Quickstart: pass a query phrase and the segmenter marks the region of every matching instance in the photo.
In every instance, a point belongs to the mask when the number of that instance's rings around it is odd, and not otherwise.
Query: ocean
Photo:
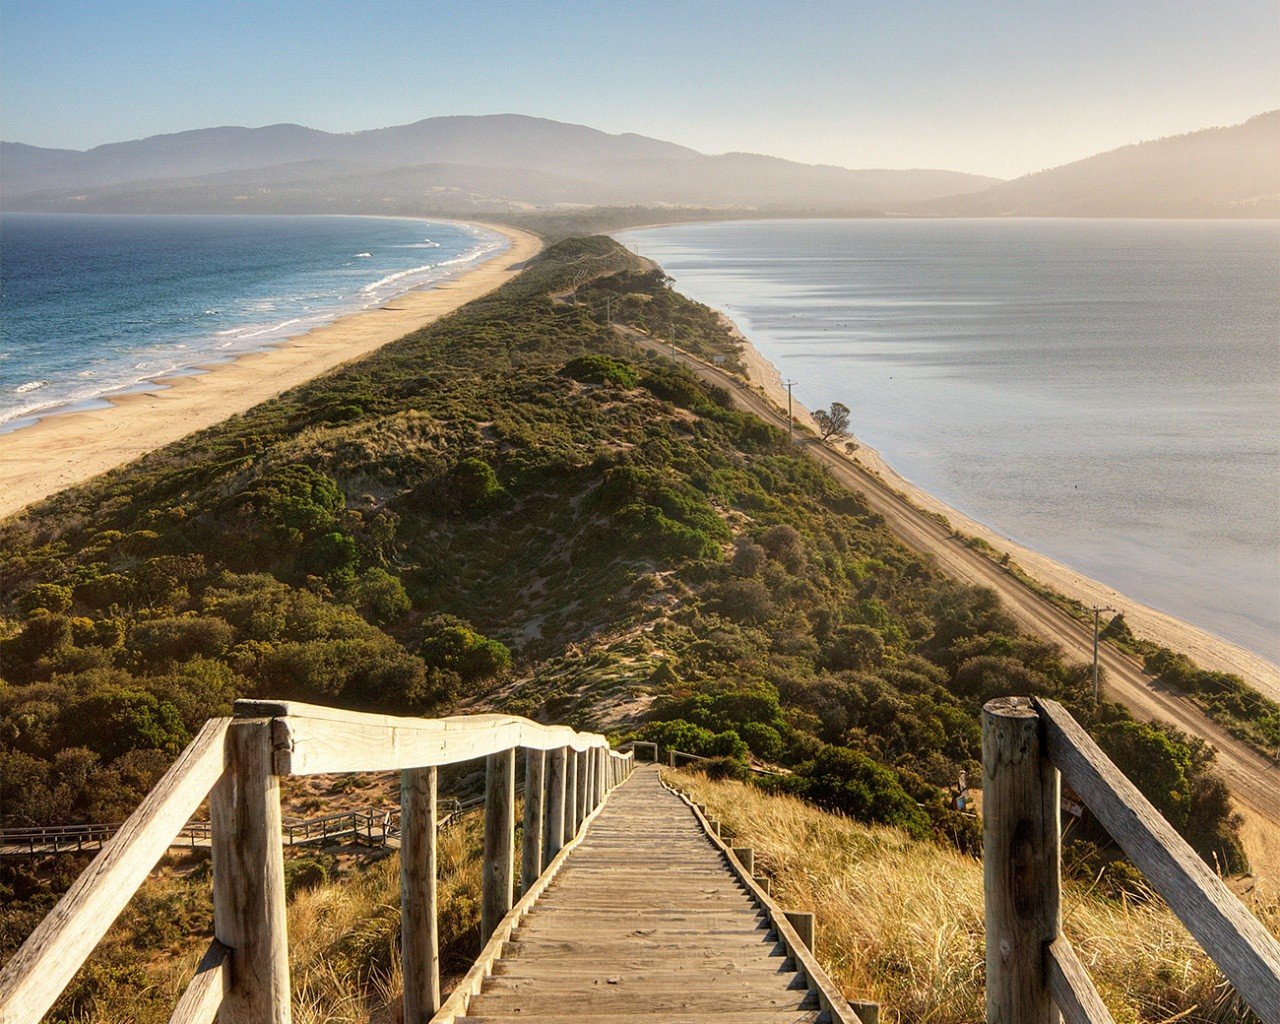
[[[618,240],[663,265],[681,291],[729,314],[813,409],[842,401],[853,410],[852,430],[904,476],[976,520],[1127,594],[1280,663],[1280,230],[1275,221],[958,220],[742,221],[621,232]]]
[[[368,217],[172,216],[59,215],[7,213],[0,216],[0,434],[27,426],[45,415],[104,405],[103,397],[155,386],[150,383],[263,349],[350,312],[379,305],[395,295],[452,277],[508,245],[497,233],[460,224]]]

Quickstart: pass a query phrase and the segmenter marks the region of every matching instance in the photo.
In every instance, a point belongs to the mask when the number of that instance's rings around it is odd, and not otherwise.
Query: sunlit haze
[[[1132,142],[1240,121],[1280,104],[1280,20],[1273,0],[1226,0],[1213,4],[1135,2],[1043,3],[692,2],[683,4],[547,3],[226,4],[6,2],[1,47],[5,139],[52,147],[78,148],[198,127],[294,122],[332,131],[360,130],[445,114],[518,112],[662,138],[708,152],[747,151],[855,167],[939,167],[1009,178]]]

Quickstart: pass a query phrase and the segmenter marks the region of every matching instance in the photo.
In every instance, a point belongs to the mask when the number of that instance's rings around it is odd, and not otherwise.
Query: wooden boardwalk
[[[571,1020],[582,1024],[716,1022],[751,1024],[806,1024],[831,1019],[781,943],[757,900],[732,870],[726,856],[708,835],[687,803],[660,783],[657,770],[644,766],[614,792],[557,875],[519,925],[460,1022],[523,1022],[537,1024]]]

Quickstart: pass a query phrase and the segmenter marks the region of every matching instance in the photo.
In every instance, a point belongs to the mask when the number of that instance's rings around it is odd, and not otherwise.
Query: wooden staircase
[[[518,926],[459,1024],[510,1022],[538,1024],[569,1020],[586,1024],[627,1021],[636,1024],[676,1024],[715,1021],[755,1024],[806,1024],[833,1019],[779,938],[767,913],[702,826],[694,809],[660,782],[656,768],[645,765],[613,793],[559,873]]]
[[[847,1001],[813,956],[812,915],[783,911],[754,877],[751,850],[728,847],[701,808],[663,784],[656,765],[637,766],[634,751],[615,751],[604,736],[498,714],[427,720],[364,714],[284,701],[238,701],[233,719],[211,719],[0,972],[0,1024],[38,1024],[186,823],[209,800],[215,935],[169,1020],[175,1024],[292,1024],[280,779],[290,776],[377,771],[401,772],[401,951],[404,1024],[524,1024],[633,1022],[650,1024],[875,1024],[877,1006]],[[986,876],[987,1020],[993,1024],[1114,1024],[1060,924],[1060,784],[1069,783],[1206,949],[1263,1024],[1280,1024],[1280,946],[1059,704],[1044,699],[1002,698],[984,708],[984,867]],[[484,761],[486,779],[480,955],[442,1004],[437,927],[437,769],[443,765]],[[517,753],[523,754],[523,817],[517,826]],[[520,837],[519,900],[514,855]]]

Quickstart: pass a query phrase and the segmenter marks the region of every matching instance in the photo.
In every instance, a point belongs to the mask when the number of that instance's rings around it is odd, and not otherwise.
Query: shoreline
[[[487,229],[506,237],[510,246],[457,276],[425,288],[411,289],[374,307],[349,313],[263,350],[246,352],[224,362],[197,364],[118,394],[101,396],[107,406],[46,414],[34,423],[0,435],[0,519],[10,517],[25,507],[246,410],[431,323],[504,284],[544,247],[541,240],[527,231],[487,222],[448,221]],[[441,218],[407,218],[441,222]]]
[[[1113,588],[997,532],[957,510],[896,472],[881,453],[851,436],[859,447],[851,456],[831,449],[901,493],[910,503],[929,513],[945,516],[955,531],[980,539],[1011,558],[1034,580],[1065,596],[1089,605],[1106,605],[1124,614],[1126,621],[1135,634],[1187,655],[1204,668],[1238,675],[1265,696],[1280,702],[1280,667],[1257,654],[1172,615],[1136,601]],[[730,317],[719,314],[741,347],[749,384],[760,389],[773,404],[785,411],[788,397],[779,370],[759,351]],[[793,409],[797,422],[817,431],[809,410],[796,401]]]

